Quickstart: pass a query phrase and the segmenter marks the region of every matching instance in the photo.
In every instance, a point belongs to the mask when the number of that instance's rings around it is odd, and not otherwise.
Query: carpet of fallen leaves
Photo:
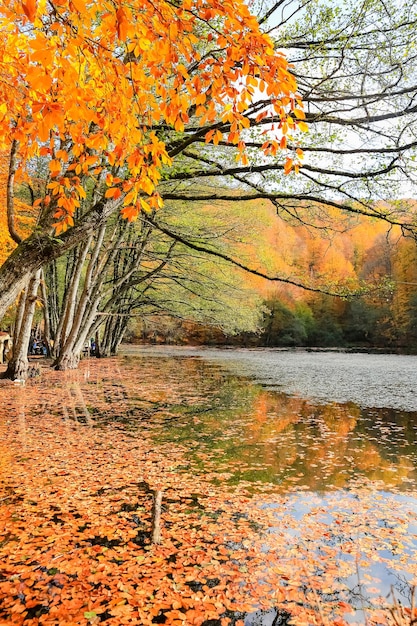
[[[194,473],[184,471],[184,449],[171,443],[157,446],[147,431],[130,432],[110,420],[104,425],[86,417],[85,424],[71,416],[75,395],[82,396],[85,379],[82,371],[70,375],[50,373],[23,386],[10,383],[0,387],[0,624],[30,625],[147,624],[224,626],[243,623],[247,612],[278,609],[281,624],[395,624],[397,610],[380,585],[373,566],[391,569],[409,590],[417,574],[415,539],[417,520],[415,500],[382,492],[379,485],[359,484],[346,491],[333,490],[325,499],[299,489],[297,496],[283,496],[260,489],[256,495],[228,484],[211,471]],[[151,544],[152,507],[154,490],[163,490],[162,543]],[[94,365],[96,380],[109,371],[109,362],[103,364]],[[296,503],[304,505],[303,515],[293,513]],[[114,368],[114,376],[123,376],[123,370]],[[405,616],[414,612],[404,607]]]

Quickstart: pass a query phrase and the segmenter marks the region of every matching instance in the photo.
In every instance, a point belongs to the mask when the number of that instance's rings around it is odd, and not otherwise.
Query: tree
[[[191,252],[186,246],[157,229],[145,216],[132,224],[118,216],[113,216],[95,235],[90,237],[58,263],[51,264],[46,274],[48,287],[47,302],[57,370],[77,367],[82,352],[91,337],[95,337],[100,356],[115,354],[127,328],[130,315],[170,314],[179,319],[195,320],[219,327],[230,333],[247,330],[257,331],[261,314],[260,299],[249,286],[243,284],[241,275],[224,261],[214,260],[200,252]],[[241,247],[240,233],[248,222],[212,207],[201,206],[190,208],[177,205],[173,207],[165,206],[162,212],[165,226],[172,225],[186,233],[192,228],[195,241],[226,252]],[[208,215],[210,219],[210,228],[206,227]]]
[[[391,200],[412,191],[416,129],[413,103],[416,93],[413,50],[409,43],[416,24],[416,8],[410,3],[398,8],[395,2],[355,1],[340,6],[330,0],[285,5],[279,1],[261,12],[258,21],[268,36],[263,35],[243,4],[192,4],[152,6],[140,11],[137,5],[116,6],[93,15],[94,9],[79,0],[75,4],[62,1],[45,11],[32,2],[6,5],[1,24],[2,46],[6,49],[4,75],[9,84],[20,87],[19,95],[5,88],[1,122],[5,145],[12,145],[10,165],[22,177],[19,159],[22,155],[30,168],[31,156],[42,153],[49,163],[48,195],[35,200],[40,211],[38,231],[21,244],[0,270],[0,311],[13,300],[25,281],[39,266],[71,249],[118,209],[131,221],[141,212],[152,214],[163,201],[237,200],[269,198],[283,217],[318,229],[337,228],[338,210],[380,217],[414,237],[415,225],[410,203]],[[304,114],[283,54],[284,48],[291,60],[307,110]],[[311,288],[324,289],[315,275],[299,283]],[[173,228],[169,234],[196,248],[191,238],[185,239]],[[277,273],[274,280],[291,282],[291,277]],[[60,238],[51,236],[53,223]],[[309,156],[300,170],[303,152]],[[272,51],[270,35],[278,52]],[[157,38],[158,47],[149,45]],[[158,212],[153,223],[158,227]]]
[[[3,3],[0,15],[0,67],[1,71],[0,148],[10,152],[10,171],[16,171],[17,180],[25,181],[30,174],[31,159],[41,154],[49,160],[48,194],[34,201],[39,210],[38,229],[15,250],[0,270],[0,316],[15,298],[31,273],[73,247],[119,209],[128,220],[135,220],[141,211],[148,212],[162,204],[158,188],[162,167],[171,167],[177,155],[184,150],[185,127],[190,125],[192,115],[195,140],[218,143],[223,136],[218,126],[229,125],[228,141],[236,146],[241,162],[247,162],[243,131],[252,124],[247,114],[257,89],[268,94],[277,117],[294,129],[303,115],[295,84],[283,54],[275,51],[270,37],[260,31],[258,23],[241,0],[203,2],[188,0],[180,5],[160,0],[154,5],[138,2],[97,5],[83,0],[38,3],[34,0]],[[83,211],[83,202],[88,193],[93,199],[87,211]],[[12,195],[8,203],[9,216],[13,214]]]
[[[409,202],[397,200],[413,196],[416,179],[414,163],[417,143],[416,108],[417,86],[414,49],[412,43],[417,22],[417,11],[414,3],[379,2],[379,0],[351,1],[342,4],[331,0],[295,1],[287,4],[278,0],[267,10],[262,2],[260,22],[275,39],[276,49],[285,50],[292,65],[306,110],[306,122],[310,131],[297,138],[306,158],[298,176],[285,176],[289,169],[288,150],[297,149],[297,143],[288,137],[279,142],[272,135],[282,124],[271,111],[269,100],[260,96],[248,111],[252,126],[247,133],[249,164],[235,164],[226,140],[229,128],[226,122],[218,128],[224,134],[217,147],[203,145],[192,128],[188,129],[182,145],[179,141],[171,148],[178,151],[185,143],[183,168],[170,178],[160,195],[170,199],[236,199],[235,186],[240,187],[239,199],[268,198],[275,204],[278,213],[288,219],[319,227],[337,227],[337,210],[374,216],[402,226],[405,233],[415,236],[415,218]],[[197,179],[218,183],[210,192],[198,193],[186,183]],[[264,157],[258,153],[262,147],[267,151]]]

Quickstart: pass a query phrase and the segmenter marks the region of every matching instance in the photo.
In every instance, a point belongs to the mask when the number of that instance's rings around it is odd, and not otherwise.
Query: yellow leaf
[[[148,214],[151,213],[151,208],[149,204],[142,198],[140,198],[140,203],[143,211]]]
[[[150,177],[145,177],[141,182],[141,187],[148,195],[152,194],[155,188],[155,186],[149,178]]]
[[[139,48],[144,51],[148,50],[151,46],[151,42],[148,39],[142,38],[140,40],[139,38],[138,44]]]
[[[294,113],[295,117],[301,120],[305,119],[305,114],[303,110],[299,109],[294,109]]]

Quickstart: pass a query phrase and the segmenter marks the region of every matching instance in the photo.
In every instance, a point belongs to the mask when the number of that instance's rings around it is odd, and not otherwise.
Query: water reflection
[[[387,409],[366,409],[353,403],[339,404],[318,404],[262,387],[243,377],[232,375],[219,363],[209,363],[197,358],[170,357],[162,359],[147,357],[126,357],[122,366],[125,373],[123,383],[110,389],[104,385],[102,391],[109,408],[108,419],[114,419],[114,402],[120,412],[122,406],[126,428],[152,428],[158,441],[173,441],[184,445],[191,463],[201,470],[217,470],[232,483],[244,481],[270,483],[286,490],[298,485],[316,491],[346,486],[352,478],[363,476],[371,480],[380,480],[389,488],[414,488],[416,478],[416,439],[417,413]]]
[[[207,361],[197,356],[184,357],[169,355],[163,358],[140,353],[136,356],[99,361],[89,369],[83,366],[80,372],[54,375],[44,380],[38,404],[26,404],[20,390],[11,389],[6,402],[12,414],[17,416],[23,448],[26,440],[26,419],[34,415],[40,421],[48,412],[63,420],[69,442],[86,429],[102,428],[108,424],[117,447],[118,428],[135,437],[151,436],[156,444],[163,443],[169,455],[171,441],[184,449],[184,471],[207,474],[208,480],[243,485],[261,493],[251,500],[254,508],[273,510],[277,524],[265,542],[265,559],[270,557],[284,571],[275,606],[285,606],[288,590],[287,573],[292,572],[294,594],[314,588],[326,598],[324,571],[334,587],[334,603],[340,598],[350,601],[357,612],[361,610],[363,587],[374,584],[377,576],[384,598],[394,580],[410,581],[409,572],[417,572],[417,553],[413,542],[417,531],[417,505],[415,499],[417,413],[388,408],[366,408],[355,403],[325,403],[286,394],[253,382],[250,377],[229,371],[228,363]],[[250,625],[279,623],[277,613],[272,611],[245,618]],[[379,491],[369,493],[347,488],[362,478],[380,482]],[[300,595],[295,595],[294,606],[300,606]],[[364,595],[373,596],[372,585]],[[400,539],[405,546],[397,553]],[[39,437],[34,428],[31,437]],[[68,461],[64,445],[63,458]],[[281,498],[276,492],[289,494]],[[362,569],[358,576],[357,562]],[[0,453],[0,479],[2,470]]]
[[[416,443],[417,413],[390,409],[361,407],[354,403],[319,403],[266,388],[244,376],[232,375],[224,363],[206,361],[197,357],[155,357],[140,354],[101,362],[87,376],[70,374],[44,384],[41,404],[30,409],[40,416],[46,411],[95,427],[108,423],[117,424],[124,429],[152,432],[156,442],[174,442],[183,446],[192,470],[213,474],[213,479],[233,483],[261,484],[283,492],[296,489],[319,491],[346,487],[352,479],[359,477],[380,481],[390,490],[414,490],[417,479],[417,452]]]
[[[308,398],[316,402],[327,403],[335,402],[342,403],[353,402],[363,407],[393,408],[408,411],[417,411],[417,357],[408,355],[364,354],[335,351],[314,351],[279,349],[242,349],[222,350],[218,349],[144,346],[139,348],[129,347],[128,352],[152,357],[185,356],[203,359],[207,363],[218,364],[227,368],[228,372],[241,376],[245,376],[266,387],[303,398]]]

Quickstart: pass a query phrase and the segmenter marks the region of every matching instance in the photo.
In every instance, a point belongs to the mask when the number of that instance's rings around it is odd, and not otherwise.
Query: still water
[[[413,586],[417,579],[417,357],[411,356],[355,354],[274,350],[224,350],[158,347],[127,348],[120,364],[131,383],[129,392],[123,391],[127,410],[121,420],[128,429],[154,429],[156,442],[173,442],[184,445],[189,463],[183,470],[211,473],[214,481],[245,485],[254,496],[261,491],[287,496],[286,505],[276,504],[276,528],[272,529],[269,550],[274,550],[274,533],[285,534],[285,541],[297,556],[295,563],[283,551],[280,558],[290,574],[303,578],[305,565],[309,564],[307,587],[318,588],[318,604],[335,597],[333,590],[340,586],[339,598],[353,607],[353,616],[344,615],[347,622],[363,624],[373,623],[369,613],[394,602],[410,607]],[[244,626],[268,626],[285,623],[279,611],[271,610],[247,615]],[[332,555],[328,563],[336,571],[326,591],[327,567],[310,565],[324,556],[329,549]],[[365,482],[371,491],[361,492],[361,487]],[[351,546],[355,544],[358,550],[354,558]],[[109,401],[114,407],[114,397],[110,393]]]
[[[160,444],[168,451],[183,449],[179,466],[174,458],[175,472],[198,475],[225,488],[224,493],[243,489],[254,510],[272,513],[273,523],[260,548],[267,558],[273,554],[282,580],[278,589],[283,598],[274,605],[286,608],[293,594],[293,609],[309,603],[321,613],[325,610],[332,615],[351,609],[342,623],[379,624],[378,610],[388,614],[394,598],[406,606],[411,604],[411,591],[417,580],[417,357],[275,350],[227,350],[126,346],[118,359],[83,361],[80,371],[44,382],[39,405],[24,408],[40,420],[46,411],[67,423],[72,419],[95,428],[109,423],[117,444],[117,429],[128,431],[129,436],[151,438],[156,447]],[[269,626],[287,623],[278,609],[244,615],[245,626]]]
[[[228,472],[230,482],[269,483],[282,491],[292,490],[296,486],[320,492],[347,486],[351,480],[359,477],[381,482],[386,490],[414,490],[417,478],[417,356],[355,354],[270,350],[224,350],[156,347],[127,348],[121,365],[127,373],[132,386],[127,401],[130,426],[136,428],[142,411],[141,425],[148,423],[146,416],[152,415],[152,425],[157,426],[158,440],[179,442],[187,446],[190,463],[200,466],[210,463],[223,473]]]

